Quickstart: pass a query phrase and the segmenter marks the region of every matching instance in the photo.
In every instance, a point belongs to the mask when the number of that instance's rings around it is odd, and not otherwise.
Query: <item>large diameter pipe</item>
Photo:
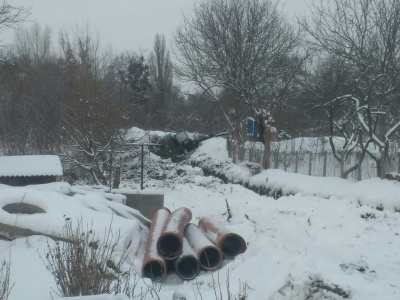
[[[157,253],[157,242],[161,234],[163,226],[171,213],[169,209],[165,208],[161,208],[153,214],[152,222],[150,227],[148,239],[146,245],[144,257],[142,267],[142,277],[146,278],[150,278],[154,282],[159,282],[163,280],[166,276],[167,272],[167,267],[166,263],[162,257]]]
[[[211,271],[219,268],[222,262],[222,256],[220,250],[207,238],[199,227],[191,223],[186,226],[184,234],[188,241],[190,245],[194,250],[198,258],[198,260],[202,269],[207,271]]]
[[[188,242],[184,236],[183,238],[183,244],[182,253],[176,260],[174,264],[175,270],[179,277],[185,280],[191,280],[195,278],[199,273],[200,269],[200,265],[195,252]]]
[[[232,259],[236,256],[246,251],[247,248],[245,240],[239,235],[235,233],[229,231],[216,222],[210,219],[204,217],[199,220],[198,224],[201,229],[204,233],[221,251],[224,258],[228,259]]]
[[[161,257],[162,257],[166,260],[173,260],[179,257],[182,253],[183,241],[182,242],[184,230],[186,226],[191,219],[192,215],[191,211],[187,208],[182,207],[176,210],[168,216],[168,218],[165,223],[160,236],[157,242],[157,250]]]

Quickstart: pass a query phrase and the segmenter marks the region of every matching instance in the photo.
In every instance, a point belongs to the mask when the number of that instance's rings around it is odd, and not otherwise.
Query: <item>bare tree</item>
[[[14,6],[7,3],[7,1],[3,1],[0,5],[0,31],[12,28],[14,28],[19,24],[24,21],[29,17],[30,13],[30,9],[26,8],[23,6]],[[9,98],[10,100],[9,93],[5,92],[3,81],[1,84],[2,92],[0,96],[0,108],[9,107]],[[1,56],[2,64],[5,65],[9,65],[8,61],[7,63],[8,58],[2,51]],[[4,126],[2,126],[1,135],[4,136]],[[3,125],[5,124],[4,119],[2,119]],[[4,144],[4,139],[2,139],[2,140]],[[5,112],[1,112],[2,114]]]
[[[14,6],[7,3],[7,1],[3,0],[1,5],[0,3],[0,30],[9,29],[9,28],[13,28],[20,23],[24,21],[29,17],[30,13],[30,9],[23,6]]]
[[[193,17],[186,16],[183,23],[175,33],[176,58],[179,63],[177,67],[177,73],[183,81],[193,82],[202,90],[218,103],[238,144],[242,145],[246,140],[240,127],[246,116],[252,116],[257,119],[260,126],[262,140],[265,144],[264,163],[265,168],[269,168],[270,144],[275,129],[272,116],[274,108],[283,97],[299,64],[296,54],[296,49],[299,42],[299,36],[284,18],[277,5],[270,0],[240,0],[236,1],[224,0],[207,0],[199,3],[194,10]],[[225,96],[225,102],[220,100],[221,91]]]
[[[96,35],[92,34],[88,25],[82,27],[78,27],[73,31],[61,30],[59,33],[59,42],[61,53],[66,63],[66,70],[69,76],[68,81],[71,91],[73,90],[75,94],[71,94],[69,100],[77,101],[81,98],[100,98],[103,91],[100,88],[100,82],[105,76],[108,67],[112,59],[112,53],[110,49],[101,47],[100,38]]]
[[[51,52],[50,31],[49,27],[42,29],[36,22],[28,29],[20,27],[15,31],[13,43],[7,48],[9,52],[0,66],[0,80],[4,96],[1,107],[4,123],[2,127],[4,131],[4,139],[7,143],[6,154],[32,154],[45,153],[49,151],[54,151],[59,135],[57,135],[61,98],[58,92],[59,82],[57,77],[60,72],[56,60]]]
[[[373,143],[378,149],[383,151],[384,155],[379,151],[374,152],[367,148],[367,152],[377,163],[378,176],[384,176],[382,164],[388,154],[390,137],[400,128],[400,108],[398,104],[400,93],[399,77],[400,73],[400,0],[337,0],[325,1],[321,0],[312,4],[311,11],[311,17],[302,19],[298,22],[308,34],[310,47],[317,49],[324,53],[329,53],[341,58],[352,71],[350,79],[353,85],[353,89],[330,100],[330,103],[337,102],[346,102],[354,111],[367,142]]]
[[[64,87],[61,95],[64,99],[64,108],[60,120],[62,126],[63,142],[62,146],[64,150],[63,156],[71,171],[83,175],[93,183],[107,185],[110,176],[113,154],[121,125],[123,121],[123,112],[116,102],[111,101],[105,83],[109,64],[112,56],[109,50],[101,51],[99,38],[91,36],[88,26],[73,32],[71,37],[69,31],[61,31],[59,37],[60,45],[64,67],[63,73],[64,79]]]
[[[49,26],[46,26],[43,30],[39,24],[35,22],[29,30],[23,27],[17,28],[14,35],[13,47],[12,49],[19,58],[23,60],[28,60],[34,63],[38,64],[42,63],[50,57],[51,53],[51,30]]]
[[[97,99],[80,99],[80,105],[75,106],[65,111],[62,117],[63,129],[63,134],[65,138],[65,142],[63,146],[64,151],[61,155],[68,166],[69,172],[74,174],[78,177],[84,177],[92,183],[106,185],[110,184],[113,164],[122,133],[121,132],[122,112],[115,107],[107,105],[104,101],[100,101]],[[83,174],[83,176],[78,175]]]
[[[303,80],[307,95],[313,110],[317,110],[319,114],[319,118],[323,120],[328,130],[329,142],[334,158],[340,163],[340,174],[342,178],[346,178],[351,172],[355,171],[362,162],[366,152],[362,139],[359,120],[353,106],[343,99],[340,101],[331,101],[344,94],[350,93],[354,90],[354,85],[351,79],[352,69],[347,65],[347,61],[334,55],[326,57],[317,57],[312,69]],[[350,166],[346,166],[345,162],[352,153],[357,150],[361,150],[361,154],[355,162]]]

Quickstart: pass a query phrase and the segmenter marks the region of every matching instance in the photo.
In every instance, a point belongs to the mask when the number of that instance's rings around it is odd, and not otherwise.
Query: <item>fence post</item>
[[[357,180],[360,181],[362,180],[362,168],[361,163],[363,163],[359,160],[361,160],[361,152],[356,152],[357,158],[358,169],[357,173],[358,171],[358,176]]]
[[[141,144],[141,182],[140,187],[141,185],[141,190],[143,190],[144,189],[143,184],[144,178],[143,180],[144,168],[144,144]]]
[[[307,175],[311,175],[312,165],[312,153],[313,152],[309,151],[309,173],[308,171],[309,174]]]
[[[385,177],[386,165],[385,156],[385,152],[383,149],[381,152],[381,179],[384,179]]]
[[[400,173],[400,152],[397,153],[398,165],[398,171],[396,172]]]
[[[295,173],[298,173],[298,165],[299,155],[299,151],[296,151],[295,154]]]
[[[287,153],[288,152],[284,151],[284,171],[287,171]]]
[[[279,154],[278,150],[275,150],[274,153],[274,168],[277,169],[278,169],[278,164]]]
[[[236,154],[237,155],[236,151],[237,151],[236,143],[234,141],[231,146],[232,148],[232,159],[233,163],[236,163],[237,162],[237,158]]]
[[[339,150],[337,152],[340,157],[339,164],[339,176],[341,179],[344,171],[344,151],[340,150]]]
[[[327,163],[327,151],[324,151],[324,158],[323,173],[323,177],[326,177]]]

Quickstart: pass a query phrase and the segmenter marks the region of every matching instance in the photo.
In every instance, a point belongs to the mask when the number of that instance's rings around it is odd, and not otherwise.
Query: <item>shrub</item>
[[[121,268],[124,259],[128,253],[118,253],[115,249],[121,238],[120,234],[115,235],[112,231],[111,226],[106,230],[103,240],[96,236],[90,227],[84,232],[81,219],[74,230],[70,219],[66,217],[66,222],[64,226],[64,238],[69,242],[57,241],[55,247],[48,245],[48,251],[45,258],[41,257],[47,268],[55,278],[59,296],[65,297],[89,295],[112,294],[123,293],[132,298],[135,293],[135,289],[140,278],[135,274],[133,280],[131,280],[131,270],[123,272]],[[148,287],[146,291],[140,290],[141,295],[140,299],[144,298],[146,293],[155,291],[152,287]]]
[[[9,258],[8,262],[5,258],[1,263],[0,272],[0,299],[3,300],[7,300],[11,292],[11,291],[15,284],[10,282],[10,277],[11,261]]]
[[[239,281],[238,292],[234,294],[231,290],[229,270],[227,271],[226,286],[226,292],[223,294],[218,271],[217,280],[215,280],[214,276],[215,275],[211,274],[212,280],[212,286],[214,293],[215,300],[246,300],[248,296],[248,290],[249,286],[248,286],[247,282],[243,282]],[[200,300],[204,300],[197,281],[196,282],[196,290],[193,290],[196,300],[198,299],[196,293],[196,291],[199,296]]]

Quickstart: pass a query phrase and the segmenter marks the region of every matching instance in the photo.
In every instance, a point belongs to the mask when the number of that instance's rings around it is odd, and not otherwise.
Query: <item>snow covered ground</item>
[[[235,297],[245,285],[249,300],[321,299],[400,299],[400,213],[400,183],[385,180],[373,179],[355,183],[335,178],[319,178],[273,170],[254,175],[245,165],[237,166],[230,164],[222,137],[204,141],[192,156],[192,160],[203,161],[215,167],[228,179],[237,183],[226,183],[215,177],[205,176],[201,168],[182,163],[164,168],[164,174],[158,179],[146,179],[146,187],[164,192],[165,206],[172,211],[181,207],[188,207],[193,213],[192,223],[196,223],[202,217],[209,217],[224,224],[228,229],[241,235],[247,243],[247,251],[230,261],[225,261],[218,272],[201,272],[194,281],[185,282],[174,274],[170,274],[162,285],[157,285],[158,296],[149,294],[147,299],[220,299],[220,287],[225,300],[228,277],[231,292]],[[10,201],[10,197],[19,198],[28,192],[25,200],[44,209],[47,213],[28,215],[1,213],[0,221],[27,226],[48,234],[59,234],[65,217],[82,218],[83,222],[93,223],[99,233],[111,223],[113,230],[123,229],[127,232],[126,238],[135,242],[131,244],[134,255],[127,260],[136,272],[140,270],[147,231],[138,221],[117,216],[112,213],[122,205],[112,202],[113,209],[107,206],[102,193],[90,192],[67,197],[68,186],[64,185],[60,188],[46,187],[11,188],[1,185],[0,202],[3,208]],[[7,259],[11,255],[11,280],[16,283],[10,295],[9,300],[26,299],[50,300],[56,287],[54,280],[39,257],[46,252],[48,239],[41,234],[9,241],[0,241],[0,256]],[[244,183],[253,187],[264,186],[270,189],[282,191],[283,196],[278,199],[260,195],[240,184]],[[76,297],[70,299],[104,300],[126,300],[125,295],[105,296]],[[134,188],[132,182],[124,181],[122,188]],[[231,222],[227,221],[227,202],[232,215]],[[138,282],[139,288],[151,283],[146,280]],[[155,162],[163,163],[153,156]]]

